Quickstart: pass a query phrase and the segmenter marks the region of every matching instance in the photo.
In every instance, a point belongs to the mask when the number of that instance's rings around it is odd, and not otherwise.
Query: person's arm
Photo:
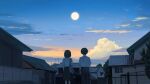
[[[64,59],[66,58],[63,58],[62,63],[63,67],[65,63],[64,64],[65,60]]]
[[[72,62],[72,57],[71,59],[71,64]]]
[[[72,66],[72,59],[70,57],[70,64],[68,65]]]
[[[79,70],[80,72],[79,73],[81,74],[81,58],[80,56],[79,62],[79,66],[80,66]]]
[[[91,65],[91,61],[89,56],[89,65]]]
[[[79,65],[81,61],[81,57],[79,60]]]

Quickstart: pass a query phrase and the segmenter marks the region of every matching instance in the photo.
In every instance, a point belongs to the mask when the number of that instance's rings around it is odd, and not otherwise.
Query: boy
[[[90,83],[89,79],[90,81],[89,68],[91,64],[91,61],[89,57],[85,55],[88,53],[88,49],[86,48],[82,48],[81,50],[81,54],[84,56],[80,57],[79,62],[79,63],[81,67],[81,74],[82,78],[81,76],[82,82],[82,84],[89,84]]]

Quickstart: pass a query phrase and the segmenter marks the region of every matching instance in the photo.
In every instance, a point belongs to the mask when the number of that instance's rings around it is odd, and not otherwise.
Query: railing
[[[118,77],[112,77],[112,84],[149,84],[150,82],[150,78],[149,80],[145,73],[145,71],[138,71],[140,72],[135,72],[123,74]]]

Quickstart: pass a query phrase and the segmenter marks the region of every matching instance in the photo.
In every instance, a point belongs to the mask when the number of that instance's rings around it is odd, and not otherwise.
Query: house
[[[35,73],[32,74],[35,74],[39,76],[39,79],[36,80],[40,80],[37,82],[40,84],[54,84],[54,78],[55,80],[54,76],[55,78],[54,74],[55,76],[55,70],[50,67],[48,63],[46,63],[46,61],[41,59],[29,56],[25,56],[24,54],[23,59],[24,59],[23,66],[25,69],[33,70],[31,71]]]
[[[43,60],[36,58],[28,56],[24,56],[23,53],[24,52],[28,52],[32,51],[32,49],[25,45],[25,44],[18,40],[7,32],[1,28],[0,29],[0,63],[0,84],[54,84],[54,78],[53,78],[55,74],[54,70]]]
[[[136,64],[143,63],[141,54],[143,50],[143,49],[147,49],[146,44],[150,39],[150,32],[147,33],[147,34],[142,37],[142,38],[137,41],[127,49],[128,52],[130,57],[129,57],[131,64]]]
[[[22,53],[25,52],[29,52],[33,50],[27,46],[20,41],[18,40],[14,37],[1,28],[0,29],[0,47],[1,45],[0,52],[0,66],[4,66],[15,67],[21,68],[22,66],[22,60],[23,62]]]
[[[147,50],[147,44],[150,40],[150,32],[147,33],[147,34],[142,37],[142,38],[137,41],[127,49],[128,53],[129,53],[129,57],[130,63],[132,66],[133,64],[136,69],[135,72],[136,72],[135,75],[138,76],[139,79],[141,79],[140,83],[138,80],[137,83],[142,84],[148,84],[150,82],[149,71],[148,72],[144,69],[148,68],[146,67],[147,65],[145,60],[143,60],[143,55],[142,54],[143,50]],[[141,76],[142,74],[142,78]],[[132,82],[131,80],[130,82]]]
[[[106,63],[105,65],[107,65],[105,69],[105,73],[107,73],[107,75],[105,76],[107,80],[107,84],[149,84],[150,80],[147,75],[145,70],[146,66],[145,68],[145,62],[143,61],[143,57],[141,53],[143,52],[143,49],[147,49],[146,45],[147,43],[150,39],[150,32],[148,33],[140,39],[137,41],[127,49],[127,50],[129,54],[130,55],[120,55],[110,56],[110,57]]]
[[[29,84],[32,83],[32,77],[31,79],[32,75],[32,72],[30,70],[26,70],[22,68],[23,59],[22,54],[24,52],[28,52],[32,51],[32,49],[25,45],[25,44],[18,40],[7,32],[1,28],[0,29],[0,48],[1,46],[0,51],[0,82],[1,84],[4,83],[8,83],[15,84],[19,83],[28,82]]]
[[[129,56],[127,55],[120,55],[116,56],[110,56],[109,60],[108,61],[109,63],[108,64],[110,71],[111,72],[107,72],[111,74],[111,81],[113,81],[106,84],[136,84],[134,83],[143,84],[148,84],[150,81],[146,76],[144,71],[144,67],[143,64],[130,64],[129,60],[128,62]]]
[[[111,84],[121,84],[121,79],[120,81],[121,77],[119,77],[123,74],[124,74],[129,70],[125,70],[126,66],[128,68],[133,66],[129,65],[129,56],[127,55],[111,55],[108,60],[109,72],[106,73],[110,73],[110,75],[112,83],[108,83]]]

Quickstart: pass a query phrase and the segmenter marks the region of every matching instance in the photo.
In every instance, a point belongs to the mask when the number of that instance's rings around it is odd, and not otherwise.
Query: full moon
[[[78,20],[80,16],[78,12],[72,12],[71,15],[71,19],[75,21],[77,21]]]

